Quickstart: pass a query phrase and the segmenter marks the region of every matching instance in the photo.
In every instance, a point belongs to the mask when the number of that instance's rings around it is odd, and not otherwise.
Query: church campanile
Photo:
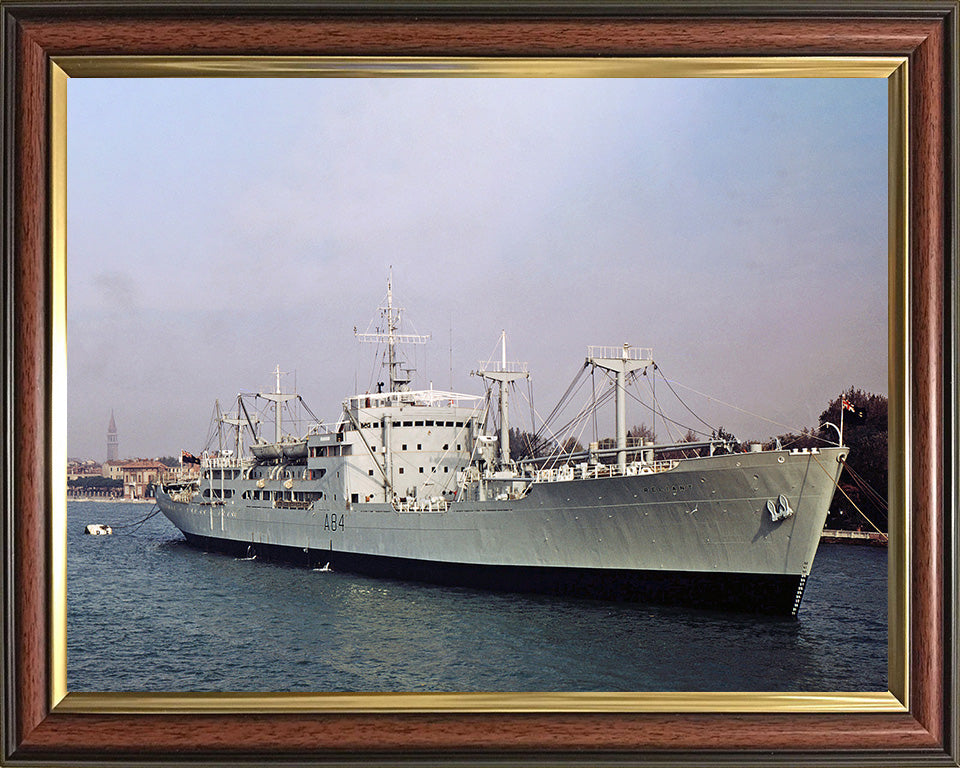
[[[117,428],[115,422],[113,410],[111,410],[111,415],[107,433],[107,461],[117,460],[119,444],[118,439]]]

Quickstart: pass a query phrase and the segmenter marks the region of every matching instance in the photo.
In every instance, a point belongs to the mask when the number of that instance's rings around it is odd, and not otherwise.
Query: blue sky
[[[813,425],[828,401],[851,384],[873,392],[887,392],[887,92],[883,79],[300,79],[71,79],[68,89],[68,455],[103,460],[110,410],[116,413],[122,456],[150,456],[202,449],[214,400],[269,386],[274,366],[295,373],[296,385],[318,417],[336,419],[342,398],[377,381],[372,348],[353,339],[376,315],[392,265],[396,295],[415,331],[434,336],[415,356],[420,384],[480,393],[480,382],[468,375],[507,331],[509,357],[529,362],[537,411],[547,414],[575,375],[590,344],[649,346],[664,375],[715,400],[677,389],[701,417],[748,440]],[[675,400],[662,396],[668,414],[696,426]],[[639,406],[627,416],[631,424],[651,419]],[[718,400],[764,416],[768,422],[719,405]]]

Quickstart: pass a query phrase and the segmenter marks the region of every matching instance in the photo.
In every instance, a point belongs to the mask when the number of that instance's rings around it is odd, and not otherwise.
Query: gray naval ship
[[[278,366],[275,391],[256,393],[273,411],[273,439],[261,435],[261,422],[240,395],[235,412],[218,417],[221,426],[230,429],[233,449],[201,452],[199,481],[158,487],[157,505],[193,546],[227,553],[378,576],[476,588],[550,593],[600,599],[677,604],[796,616],[847,449],[841,446],[807,450],[765,450],[711,437],[703,442],[631,445],[626,431],[626,383],[653,363],[651,350],[627,346],[590,348],[584,366],[607,372],[616,396],[616,444],[607,450],[592,442],[588,449],[518,462],[510,460],[508,385],[529,375],[525,365],[500,359],[473,372],[488,382],[487,396],[410,388],[410,368],[404,368],[396,346],[428,338],[400,332],[400,314],[388,283],[386,306],[380,308],[384,322],[376,333],[356,333],[360,341],[385,342],[389,388],[345,398],[339,418],[328,426],[316,424],[300,437],[283,432],[284,405],[299,396],[282,392]],[[491,412],[499,410],[499,434],[490,433]],[[247,454],[243,436],[254,436]]]

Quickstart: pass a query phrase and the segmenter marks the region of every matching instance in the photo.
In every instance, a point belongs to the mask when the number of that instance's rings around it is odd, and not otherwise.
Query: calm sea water
[[[147,516],[153,508],[145,504],[70,502],[68,506],[68,688],[72,691],[678,691],[887,691],[886,549],[840,545],[821,545],[798,619],[756,617],[697,610],[618,604],[540,596],[499,594],[370,578],[246,560],[194,550],[162,515],[108,537],[83,535],[87,523],[130,524]]]

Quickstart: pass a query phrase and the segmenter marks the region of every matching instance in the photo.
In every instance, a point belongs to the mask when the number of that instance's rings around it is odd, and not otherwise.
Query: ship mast
[[[236,427],[236,457],[241,457],[243,452],[242,431],[243,426],[249,422],[241,418],[241,410],[242,406],[241,395],[238,393],[237,400],[238,405],[235,417],[231,412],[221,417],[221,423],[230,425]]]
[[[589,347],[586,362],[595,366],[616,373],[616,404],[617,454],[618,468],[621,474],[625,473],[627,444],[626,433],[626,419],[625,388],[626,374],[646,367],[653,363],[652,356],[652,349],[636,348],[624,343],[621,348],[611,347]]]
[[[520,378],[530,378],[526,363],[514,362],[508,363],[506,358],[505,331],[501,332],[501,359],[499,364],[486,364],[474,374],[498,383],[500,418],[500,456],[501,466],[507,466],[510,461],[509,432],[508,405],[508,383]]]
[[[379,308],[381,315],[385,322],[384,328],[373,333],[360,333],[354,328],[356,338],[361,342],[372,343],[387,342],[388,371],[390,386],[389,391],[393,392],[402,391],[408,389],[412,368],[401,369],[403,360],[398,359],[396,348],[397,344],[424,344],[430,340],[430,335],[407,334],[399,333],[403,308],[393,306],[392,281],[392,267],[387,282],[387,300],[386,305]]]
[[[258,393],[259,397],[274,402],[275,422],[275,442],[279,444],[282,440],[281,425],[281,419],[282,403],[297,397],[297,393],[282,393],[280,380],[281,372],[278,364],[275,371],[276,377],[276,392]]]

